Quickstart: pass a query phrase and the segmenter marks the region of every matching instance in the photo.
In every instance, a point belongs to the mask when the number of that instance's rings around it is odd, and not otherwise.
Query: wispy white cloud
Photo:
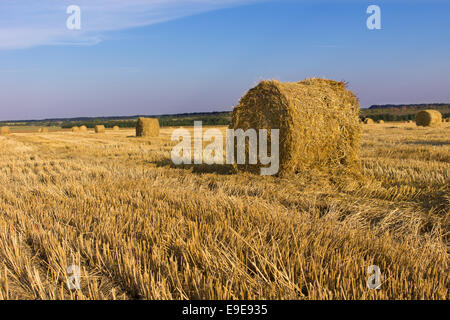
[[[262,1],[265,0],[0,0],[0,50],[25,48],[42,45],[90,45],[99,43],[102,39],[102,35],[106,32],[155,24],[191,15],[214,10]],[[66,12],[68,5],[79,5],[81,10],[82,23],[80,32],[66,29],[66,21],[69,16]]]

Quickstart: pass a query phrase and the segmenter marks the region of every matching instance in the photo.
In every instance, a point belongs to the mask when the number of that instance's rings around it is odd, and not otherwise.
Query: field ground
[[[0,299],[448,299],[450,123],[438,129],[417,128],[414,124],[387,124],[381,125],[365,125],[362,147],[363,179],[331,181],[315,172],[289,178],[264,177],[233,172],[231,168],[223,166],[173,167],[170,160],[170,151],[174,143],[170,141],[171,128],[164,128],[159,138],[135,138],[132,129],[102,134],[57,131],[46,134],[30,133],[14,133],[0,138]],[[81,267],[81,291],[69,291],[67,287],[67,267],[73,264]],[[380,266],[383,284],[379,290],[368,290],[366,268],[371,265]]]

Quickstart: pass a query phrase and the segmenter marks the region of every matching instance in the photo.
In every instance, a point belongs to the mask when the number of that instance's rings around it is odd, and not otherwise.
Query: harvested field
[[[227,166],[197,165],[176,167],[170,162],[172,128],[162,128],[159,136],[150,141],[133,137],[134,130],[124,130],[108,135],[83,134],[74,135],[67,131],[43,135],[20,133],[0,137],[0,295],[0,299],[448,299],[450,124],[445,123],[439,128],[427,128],[398,123],[362,127],[361,163],[363,180],[332,180],[318,172],[283,178],[237,173]],[[383,284],[379,290],[366,289],[367,269],[371,265],[380,266]],[[67,268],[72,264],[81,267],[81,290],[69,291],[67,287]]]

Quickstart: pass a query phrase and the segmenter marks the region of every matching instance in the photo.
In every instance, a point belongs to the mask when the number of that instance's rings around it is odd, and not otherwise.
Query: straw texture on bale
[[[0,135],[6,135],[10,134],[10,130],[9,127],[5,126],[4,127],[0,127]]]
[[[86,126],[82,125],[84,126],[80,126],[79,131],[83,132],[87,132],[88,131]]]
[[[385,123],[384,120],[378,120],[377,123],[380,124],[384,124]]]
[[[271,137],[269,129],[279,129],[279,175],[283,176],[303,172],[312,169],[329,172],[360,172],[359,151],[361,135],[361,127],[359,123],[359,102],[353,93],[346,89],[346,83],[323,79],[313,78],[294,83],[284,83],[277,81],[263,81],[254,88],[249,90],[232,113],[231,129],[241,129],[245,131],[249,129],[268,129],[267,148],[270,155]],[[258,164],[237,165],[237,169],[258,173],[263,166],[258,159]]]
[[[39,128],[38,132],[41,133],[48,133],[49,132],[48,128]]]
[[[159,136],[160,128],[159,122],[158,119],[152,118],[142,118],[142,117],[138,119],[136,129],[136,136],[139,137],[155,137]]]
[[[374,120],[370,118],[366,118],[364,121],[365,124],[374,124]]]
[[[105,133],[105,126],[103,125],[96,125],[95,128],[95,133]]]
[[[119,126],[114,126],[113,129],[113,131],[119,131],[120,130]]]
[[[71,130],[73,131],[71,132],[79,132],[80,130],[80,128],[76,126],[74,128],[73,126]]]
[[[416,115],[416,126],[433,127],[438,127],[441,125],[442,119],[442,115],[439,111],[433,110],[425,110],[418,112]]]

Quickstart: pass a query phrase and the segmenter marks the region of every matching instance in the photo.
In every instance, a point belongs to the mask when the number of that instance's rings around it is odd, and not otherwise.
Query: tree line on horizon
[[[450,118],[450,104],[422,104],[400,105],[375,105],[365,109],[360,109],[360,119],[370,118],[376,121],[381,120],[393,122],[414,120],[416,114],[419,110],[430,109],[439,110],[442,114],[443,118]],[[137,116],[130,117],[125,116],[121,117],[112,117],[90,118],[85,117],[61,119],[34,120],[30,121],[6,121],[0,122],[2,124],[12,126],[44,126],[53,127],[57,126],[65,129],[84,125],[89,128],[93,128],[97,125],[103,125],[107,128],[111,128],[117,126],[124,128],[133,128],[136,126]],[[151,116],[146,117],[158,118],[161,127],[168,127],[191,126],[197,121],[202,121],[202,125],[209,126],[229,125],[231,120],[231,112],[225,111],[226,112],[184,113],[171,115]]]

